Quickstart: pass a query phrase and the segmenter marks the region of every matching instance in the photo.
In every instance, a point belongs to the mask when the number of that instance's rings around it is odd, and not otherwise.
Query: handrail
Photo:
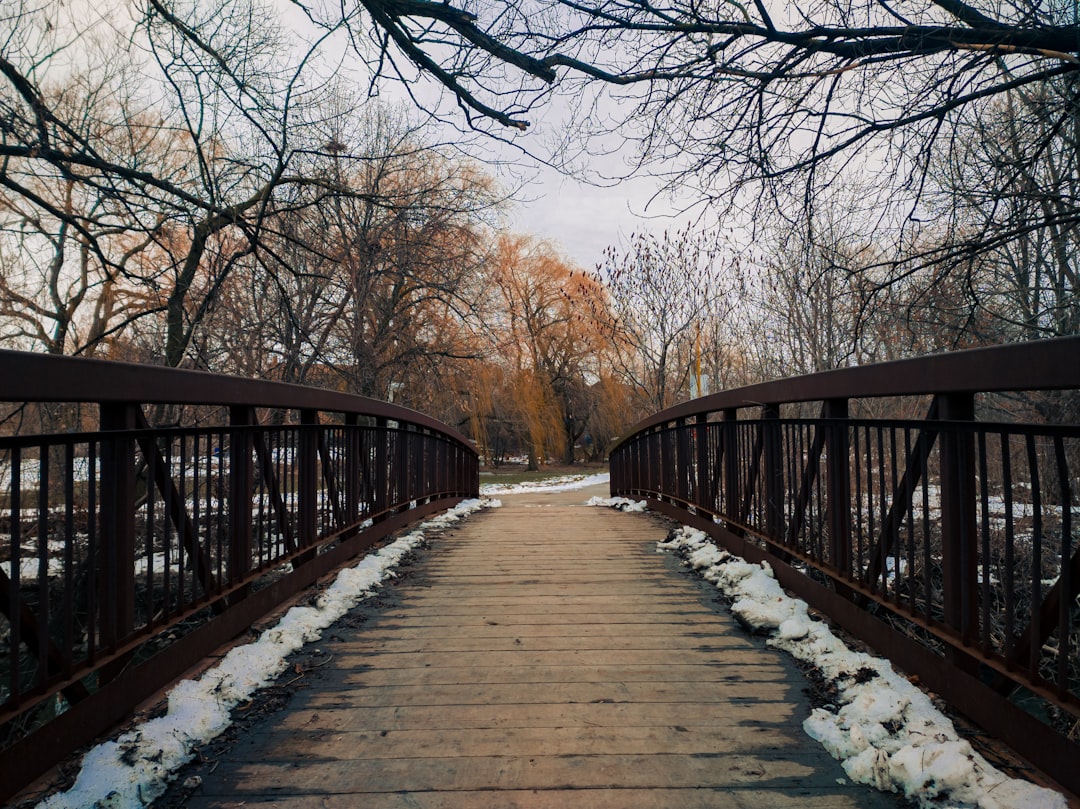
[[[706,531],[733,553],[772,565],[779,581],[906,669],[1072,791],[1080,795],[1080,746],[1068,736],[1080,727],[1080,620],[1072,606],[1080,594],[1080,426],[1075,412],[1043,424],[980,421],[977,394],[1080,392],[1080,338],[1064,338],[958,352],[815,374],[722,392],[678,405],[641,421],[610,452],[612,494],[645,499],[658,511]],[[932,396],[925,419],[852,418],[850,401],[915,396]],[[817,417],[794,417],[814,401],[822,403]],[[1031,711],[1017,707],[1020,700],[1042,706]]]
[[[328,412],[351,413],[405,422],[444,433],[469,446],[472,441],[454,428],[420,412],[371,398],[327,389],[191,370],[105,360],[5,350],[0,351],[0,401],[117,403],[137,401],[143,404],[202,405],[311,409]]]
[[[629,430],[627,437],[653,426],[710,413],[773,404],[824,401],[830,399],[878,398],[934,394],[960,394],[1071,389],[1080,388],[1080,337],[1059,338],[979,348],[826,371],[731,389],[675,405],[643,419]],[[617,449],[623,437],[611,450]]]
[[[12,434],[13,421],[0,434],[0,684],[0,801],[12,794],[65,755],[118,722],[138,704],[289,597],[409,523],[479,494],[478,454],[462,433],[432,418],[400,406],[335,391],[152,366],[0,350],[0,400],[21,405],[71,403],[97,406],[97,430],[86,428],[87,413],[34,434]],[[169,405],[169,419],[188,416],[188,424],[150,425],[145,405]],[[270,411],[270,423],[259,423],[259,410]]]

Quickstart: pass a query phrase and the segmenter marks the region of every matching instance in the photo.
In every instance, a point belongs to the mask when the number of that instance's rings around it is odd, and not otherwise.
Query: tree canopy
[[[633,96],[647,146],[664,149],[698,147],[697,158],[711,165],[732,163],[763,178],[799,171],[887,132],[903,130],[932,138],[954,112],[1005,93],[1075,75],[1080,66],[1080,31],[1072,4],[1023,1],[1004,4],[934,0],[900,4],[879,0],[819,0],[797,3],[676,0],[659,5],[643,0],[532,0],[523,3],[471,2],[466,5],[418,0],[362,0],[345,24],[367,30],[367,47],[356,46],[361,54],[377,53],[376,69],[399,74],[402,60],[427,73],[451,91],[465,111],[510,127],[528,127],[527,116],[546,86],[580,77],[638,90]],[[1065,96],[1059,113],[1071,116],[1071,97]]]
[[[964,0],[803,0],[797,3],[767,1],[531,0],[519,3],[362,0],[346,18],[357,53],[365,55],[377,76],[431,77],[451,95],[474,128],[526,128],[535,109],[556,87],[579,98],[580,117],[569,126],[583,132],[611,127],[637,144],[640,164],[713,205],[714,213],[738,213],[756,227],[776,217],[800,227],[836,186],[860,185],[861,208],[849,211],[883,247],[870,282],[883,290],[936,266],[936,280],[952,275],[987,307],[986,266],[1012,265],[1037,241],[1050,266],[1040,277],[1059,286],[1057,294],[1036,290],[1029,314],[1014,320],[1025,337],[1074,331],[1076,272],[1071,259],[1080,212],[1077,202],[1080,42],[1077,6],[1063,2]],[[325,26],[340,20],[329,11]]]

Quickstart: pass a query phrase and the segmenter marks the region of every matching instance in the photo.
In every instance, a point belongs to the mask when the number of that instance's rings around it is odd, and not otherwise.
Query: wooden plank
[[[694,614],[697,620],[712,621],[695,609],[689,609],[684,598],[681,602],[664,598],[661,588],[645,589],[641,587],[620,588],[598,581],[588,589],[604,589],[606,598],[591,598],[565,585],[542,587],[520,585],[504,588],[500,585],[494,585],[478,590],[454,586],[444,586],[457,592],[460,598],[452,601],[424,600],[408,605],[408,615],[422,615],[433,610],[450,608],[459,613],[476,612],[485,606],[513,609],[515,613],[524,615],[537,612],[545,606],[540,602],[547,602],[547,606],[557,607],[563,612],[591,611],[601,613],[641,615],[641,620],[648,620],[648,614]],[[406,613],[406,609],[400,608],[388,614],[392,617]],[[655,593],[661,597],[660,603],[651,603],[650,596]],[[715,622],[719,625],[725,623],[721,620]]]
[[[303,761],[311,759],[355,760],[362,758],[377,760],[476,756],[491,757],[502,755],[518,756],[621,755],[676,754],[695,755],[705,750],[715,753],[744,753],[757,750],[795,750],[800,744],[785,729],[762,726],[723,727],[695,725],[683,726],[608,728],[579,727],[477,729],[466,735],[428,729],[379,732],[294,731],[274,747],[274,754],[281,761]],[[239,761],[259,760],[252,747],[237,747],[235,759]]]
[[[386,731],[431,728],[478,729],[498,727],[562,727],[570,725],[587,725],[597,727],[629,727],[683,725],[697,723],[724,726],[795,722],[795,707],[786,702],[774,701],[765,711],[759,703],[724,703],[664,704],[660,703],[544,704],[417,706],[404,709],[400,706],[354,707],[342,710],[294,710],[279,720],[280,729],[365,730]]]
[[[542,666],[547,667],[574,666],[579,667],[606,666],[647,665],[661,666],[674,661],[671,650],[635,649],[625,651],[615,650],[590,649],[586,650],[550,651],[443,651],[387,653],[382,652],[365,655],[362,663],[369,669],[393,669],[448,667],[525,667]],[[760,653],[752,649],[705,652],[686,651],[679,653],[677,663],[718,666],[735,666],[754,663]]]
[[[570,666],[548,667],[529,666],[513,667],[462,667],[360,670],[342,674],[334,679],[338,687],[347,688],[389,684],[424,685],[467,683],[492,684],[508,683],[529,684],[539,682],[654,682],[662,680],[673,682],[698,682],[747,681],[779,683],[790,679],[790,673],[768,666],[750,665],[728,666],[672,664],[662,666]]]
[[[553,788],[530,790],[447,791],[443,790],[381,793],[368,792],[306,796],[294,795],[288,798],[289,809],[391,809],[565,809],[572,806],[594,809],[759,809],[796,806],[800,809],[851,809],[869,805],[851,794],[852,789],[839,786],[800,785],[781,792],[753,785],[743,788],[708,789],[699,787],[650,789],[631,789],[615,788],[584,790],[569,788]],[[195,796],[188,805],[203,809],[281,809],[281,800],[274,796],[264,797],[261,792],[235,801],[232,796]]]
[[[582,624],[613,623],[636,624],[681,624],[685,627],[696,629],[707,625],[707,621],[690,612],[647,614],[630,612],[620,613],[590,613],[586,612],[572,613],[514,613],[506,614],[494,607],[491,611],[478,615],[459,615],[435,610],[421,614],[411,614],[391,611],[387,616],[390,620],[410,621],[419,626],[457,627],[475,623],[482,623],[492,626],[510,626],[551,625],[576,626]],[[451,610],[453,605],[448,605],[446,610]],[[471,621],[461,620],[471,617]]]
[[[532,683],[525,687],[519,683],[478,684],[474,683],[446,683],[434,685],[401,685],[371,686],[339,690],[323,689],[304,702],[314,710],[345,709],[356,707],[400,706],[410,708],[425,706],[497,705],[501,706],[535,704],[675,703],[738,702],[759,703],[782,700],[784,695],[780,693],[764,696],[760,681],[700,682],[676,682],[649,680],[625,682],[554,682]]]
[[[469,636],[475,638],[544,638],[551,642],[582,640],[589,637],[606,638],[628,636],[650,637],[656,635],[708,640],[725,639],[734,645],[745,644],[749,642],[744,636],[730,634],[730,625],[717,627],[705,626],[695,629],[668,622],[643,623],[624,617],[619,622],[582,623],[576,624],[572,635],[568,633],[564,625],[544,623],[502,625],[498,623],[474,622],[470,624]],[[445,627],[403,622],[374,621],[368,624],[360,642],[380,643],[391,640],[409,641],[415,639],[448,639]],[[355,642],[342,640],[342,644]]]
[[[261,792],[289,796],[317,791],[326,794],[397,791],[407,781],[412,792],[439,789],[537,789],[570,783],[582,790],[616,788],[721,788],[766,782],[773,790],[799,786],[814,770],[797,756],[784,753],[770,756],[728,753],[685,755],[654,755],[516,756],[330,761],[326,760],[305,761],[301,767],[292,762],[230,762],[219,767],[220,790],[249,790],[255,785]]]
[[[594,650],[617,651],[651,650],[683,653],[696,652],[718,652],[722,654],[739,650],[754,651],[744,641],[720,634],[688,636],[680,634],[626,633],[624,624],[619,624],[607,634],[539,636],[520,636],[509,626],[497,635],[468,632],[446,638],[435,635],[401,638],[386,634],[378,637],[367,637],[363,642],[346,642],[335,645],[336,653],[346,655],[411,652],[421,654],[438,650],[445,653],[527,650],[538,652],[560,652]]]

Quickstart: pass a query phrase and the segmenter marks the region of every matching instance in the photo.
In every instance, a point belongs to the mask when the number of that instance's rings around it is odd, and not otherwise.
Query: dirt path
[[[232,745],[189,773],[203,778],[184,806],[419,807],[426,809],[576,806],[601,809],[798,806],[802,809],[897,806],[897,798],[845,783],[843,770],[800,730],[808,707],[803,678],[783,657],[741,631],[713,601],[716,592],[684,573],[654,546],[666,530],[655,518],[581,506],[591,494],[607,494],[600,488],[563,493],[503,496],[504,508],[485,511],[433,541],[401,581],[327,632],[310,659],[323,661],[283,710],[251,723]]]

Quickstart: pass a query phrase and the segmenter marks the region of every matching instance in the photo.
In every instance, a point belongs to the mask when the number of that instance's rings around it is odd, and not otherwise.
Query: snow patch
[[[38,809],[93,807],[120,809],[145,806],[161,795],[177,769],[192,759],[196,747],[215,738],[231,724],[230,711],[285,671],[287,657],[320,635],[389,577],[404,557],[424,541],[424,532],[446,527],[478,509],[502,506],[498,500],[466,500],[446,512],[422,523],[417,529],[339,573],[334,582],[316,599],[314,606],[297,606],[289,610],[275,626],[263,632],[255,642],[233,648],[217,666],[203,673],[198,680],[181,680],[167,695],[168,708],[165,716],[146,721],[114,740],[97,745],[85,755],[76,783],[66,792],[56,794],[38,804]]]
[[[611,507],[626,512],[643,512],[647,510],[647,501],[643,500],[639,501],[634,501],[627,498],[619,497],[613,497],[605,498],[595,496],[586,501],[586,506]]]
[[[778,584],[768,563],[755,565],[717,548],[704,533],[684,525],[657,547],[680,553],[688,563],[733,600],[731,609],[736,619],[753,631],[769,636],[768,643],[815,667],[837,687],[837,705],[816,708],[804,722],[804,730],[839,760],[850,779],[885,791],[900,792],[926,808],[943,806],[1000,809],[1023,806],[1027,809],[1064,809],[1068,805],[1061,794],[1002,774],[959,737],[951,721],[934,707],[928,696],[895,671],[886,660],[848,649],[824,623],[811,619],[805,602],[787,595]]]

